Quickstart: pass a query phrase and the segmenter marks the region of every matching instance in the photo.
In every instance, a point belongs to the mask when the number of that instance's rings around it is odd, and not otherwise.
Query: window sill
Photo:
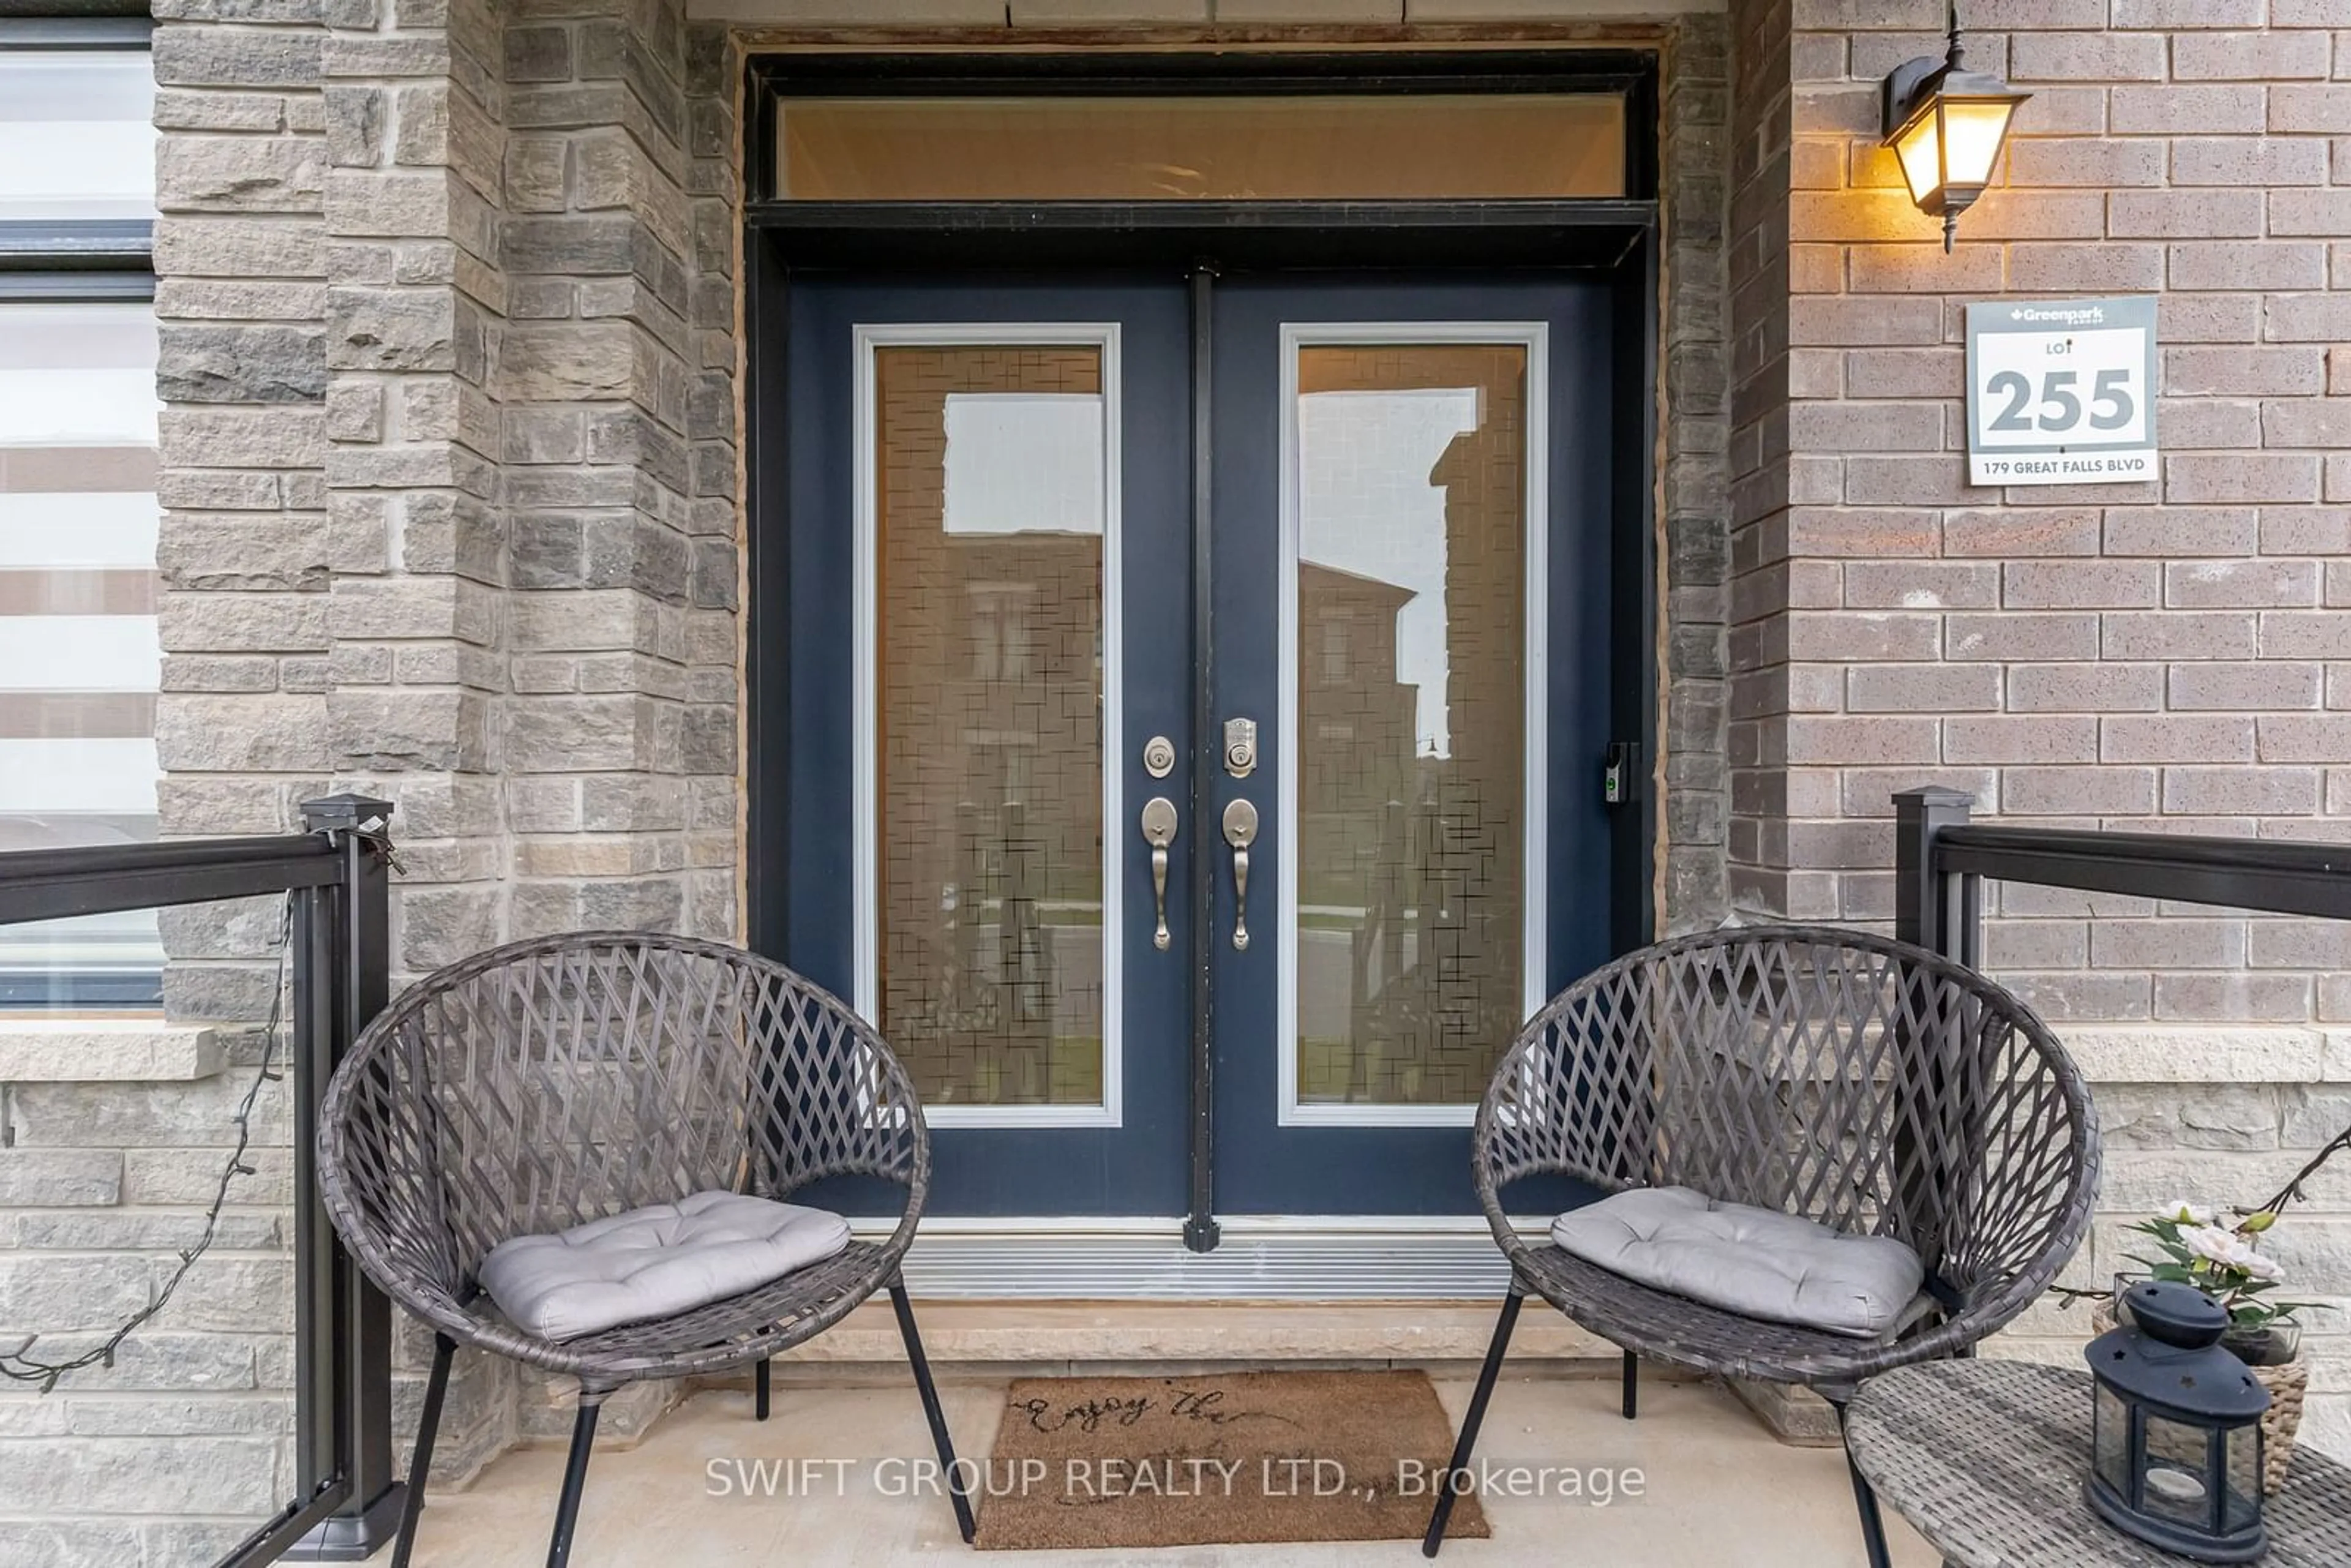
[[[152,1019],[69,1017],[0,1019],[0,1082],[188,1082],[212,1077],[223,1070],[224,1055],[216,1030],[211,1027],[165,1024]]]

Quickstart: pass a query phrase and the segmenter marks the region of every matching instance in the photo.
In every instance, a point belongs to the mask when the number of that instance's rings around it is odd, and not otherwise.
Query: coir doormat
[[[1192,1377],[1110,1377],[1019,1380],[1013,1384],[992,1455],[981,1477],[977,1544],[983,1549],[1102,1549],[1254,1542],[1418,1539],[1425,1530],[1454,1439],[1451,1425],[1426,1375],[1416,1371],[1245,1373]],[[1447,1535],[1484,1538],[1489,1524],[1474,1495],[1458,1500]]]

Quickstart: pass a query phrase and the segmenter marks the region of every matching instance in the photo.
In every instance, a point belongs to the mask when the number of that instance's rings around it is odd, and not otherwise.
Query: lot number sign
[[[2156,384],[2156,301],[2151,296],[2101,299],[1978,302],[1967,307],[1967,407],[1970,484],[1987,486],[2147,482],[2158,477],[2153,400]]]

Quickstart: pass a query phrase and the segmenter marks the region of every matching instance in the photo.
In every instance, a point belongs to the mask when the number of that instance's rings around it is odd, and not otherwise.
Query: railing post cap
[[[1897,807],[1913,806],[1923,808],[1970,808],[1975,801],[1974,793],[1939,785],[1928,785],[1895,793],[1891,799]]]
[[[389,801],[348,791],[303,801],[299,808],[307,831],[358,831],[381,833],[396,808]]]

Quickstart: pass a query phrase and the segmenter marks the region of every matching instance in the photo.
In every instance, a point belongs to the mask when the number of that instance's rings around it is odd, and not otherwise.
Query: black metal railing
[[[2230,837],[1995,826],[1970,821],[1971,795],[1934,786],[1896,794],[1896,935],[1973,967],[1981,967],[1982,882],[1987,879],[2279,914],[2351,919],[2351,845]]]
[[[286,1057],[293,1109],[294,1496],[222,1561],[219,1568],[256,1568],[282,1558],[319,1562],[361,1562],[391,1538],[405,1490],[394,1475],[391,1430],[390,1307],[351,1264],[328,1222],[315,1180],[316,1108],[332,1071],[361,1030],[386,1004],[388,989],[388,802],[346,793],[304,803],[305,833],[0,853],[0,925],[286,894],[290,898],[291,998]]]

